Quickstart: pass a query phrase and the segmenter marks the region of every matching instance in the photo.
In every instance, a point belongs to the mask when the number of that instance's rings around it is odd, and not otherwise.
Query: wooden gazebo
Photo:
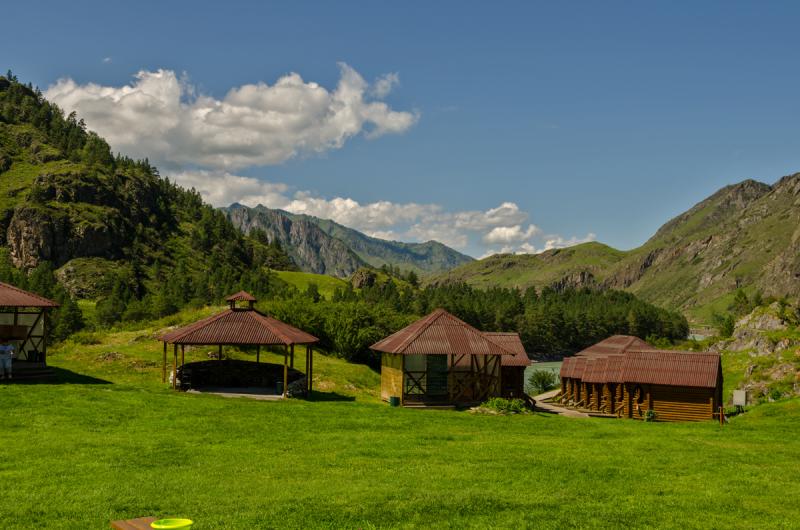
[[[371,346],[372,350],[382,353],[381,379],[381,396],[385,401],[396,396],[402,405],[419,404],[443,404],[462,405],[481,402],[490,397],[499,397],[501,393],[501,357],[514,356],[514,352],[443,309],[438,310]]]
[[[310,394],[312,390],[313,360],[313,346],[319,339],[295,327],[263,314],[255,309],[256,298],[243,290],[226,298],[229,308],[220,313],[166,333],[159,337],[163,344],[162,382],[166,382],[168,344],[173,344],[173,388],[177,388],[178,368],[184,366],[186,346],[218,346],[218,360],[223,361],[223,346],[253,346],[257,348],[256,363],[260,363],[260,346],[284,346],[283,379],[283,396],[287,396],[289,368],[294,368],[295,345],[306,345],[306,393]],[[237,308],[237,302],[245,302],[246,306]],[[180,366],[178,362],[178,351],[180,347]]]
[[[502,397],[509,398],[525,398],[525,371],[527,367],[531,365],[531,361],[526,352],[518,333],[514,332],[487,332],[483,334],[495,342],[514,352],[513,356],[506,355],[501,357],[501,373]]]
[[[28,292],[8,284],[0,282],[0,338],[17,343],[15,364],[21,361],[31,366],[45,367],[47,360],[47,346],[49,310],[59,307],[58,303],[33,293]]]

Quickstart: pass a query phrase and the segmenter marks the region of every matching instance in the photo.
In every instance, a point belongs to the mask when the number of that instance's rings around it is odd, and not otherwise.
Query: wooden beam
[[[284,351],[284,365],[283,388],[283,398],[287,397],[288,375],[288,346],[285,346]]]
[[[177,389],[177,364],[178,346],[176,343],[174,346],[173,369],[173,378],[172,385],[173,389]]]
[[[181,365],[180,363],[181,368],[183,368],[185,364],[185,345],[182,344],[181,347]]]
[[[259,344],[257,347],[257,364],[260,363],[260,351],[261,347]]]
[[[223,349],[222,345],[220,344],[218,347],[218,361],[222,361]]]
[[[307,369],[308,396],[311,397],[313,390],[313,345],[307,345],[307,350],[309,363]]]
[[[166,377],[167,355],[167,342],[163,342],[163,353],[162,374],[162,383],[166,383]]]
[[[294,344],[291,344],[290,349],[291,356],[290,359],[290,367],[293,368],[294,368]]]

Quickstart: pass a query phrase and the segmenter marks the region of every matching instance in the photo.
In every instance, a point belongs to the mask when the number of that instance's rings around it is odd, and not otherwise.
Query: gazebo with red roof
[[[256,298],[243,290],[226,298],[229,308],[219,313],[186,326],[165,333],[160,338],[164,345],[164,351],[162,373],[162,382],[166,382],[167,351],[169,343],[173,345],[173,388],[177,388],[178,360],[178,350],[180,346],[180,370],[185,366],[185,346],[218,346],[218,361],[223,361],[223,346],[257,346],[256,363],[260,363],[260,346],[284,346],[283,379],[283,396],[287,396],[289,368],[294,368],[294,345],[306,345],[306,393],[310,394],[312,390],[313,362],[313,346],[319,339],[308,333],[257,311],[254,306]],[[237,307],[237,302],[247,302],[247,307]]]
[[[501,357],[501,375],[502,397],[509,398],[525,398],[525,371],[527,367],[531,365],[531,361],[517,332],[487,332],[483,335],[514,352],[513,356],[506,355]]]
[[[439,309],[373,345],[371,349],[382,354],[381,379],[381,395],[384,400],[399,399],[401,404],[463,404],[476,403],[501,394],[501,357],[515,355],[514,351],[442,309]]]
[[[25,373],[20,370],[30,370],[32,374],[45,370],[47,359],[47,345],[49,317],[49,311],[60,306],[56,302],[6,283],[0,282],[0,339],[17,343],[13,370],[15,378],[20,378]]]

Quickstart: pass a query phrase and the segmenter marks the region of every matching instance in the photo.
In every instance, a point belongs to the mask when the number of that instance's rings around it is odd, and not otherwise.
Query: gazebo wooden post
[[[261,346],[259,345],[257,345],[257,364],[260,363],[260,352]]]
[[[283,397],[287,397],[288,373],[288,345],[285,345],[284,352],[284,365],[283,388]]]
[[[182,344],[181,347],[181,361],[180,365],[182,369],[183,368],[185,363],[185,345]]]
[[[309,344],[307,346],[308,351],[309,363],[307,378],[308,380],[309,398],[313,391],[313,345]]]
[[[177,389],[177,363],[178,349],[178,345],[174,344],[173,370],[173,378],[172,385],[173,389]]]
[[[166,383],[166,376],[167,354],[167,343],[166,340],[163,344],[163,353],[162,374],[162,383]]]
[[[290,368],[294,368],[294,344],[291,344],[290,347]]]
[[[220,344],[218,347],[218,361],[222,361],[223,349],[222,345]]]
[[[309,347],[310,346],[306,345],[305,360],[306,384],[305,390],[307,397],[310,393],[310,364],[309,351]]]
[[[49,317],[49,308],[42,308],[43,313],[42,315],[43,321],[42,336],[43,334],[42,347],[42,363],[47,366],[47,348],[49,332],[48,333]]]

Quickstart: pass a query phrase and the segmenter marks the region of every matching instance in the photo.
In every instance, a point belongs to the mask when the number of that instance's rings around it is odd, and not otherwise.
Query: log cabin
[[[714,418],[722,404],[722,390],[723,380],[720,355],[716,353],[699,353],[656,349],[636,337],[614,336],[564,360],[561,369],[561,400],[564,404],[583,410],[626,418],[641,419],[648,417],[661,421],[708,420]]]

